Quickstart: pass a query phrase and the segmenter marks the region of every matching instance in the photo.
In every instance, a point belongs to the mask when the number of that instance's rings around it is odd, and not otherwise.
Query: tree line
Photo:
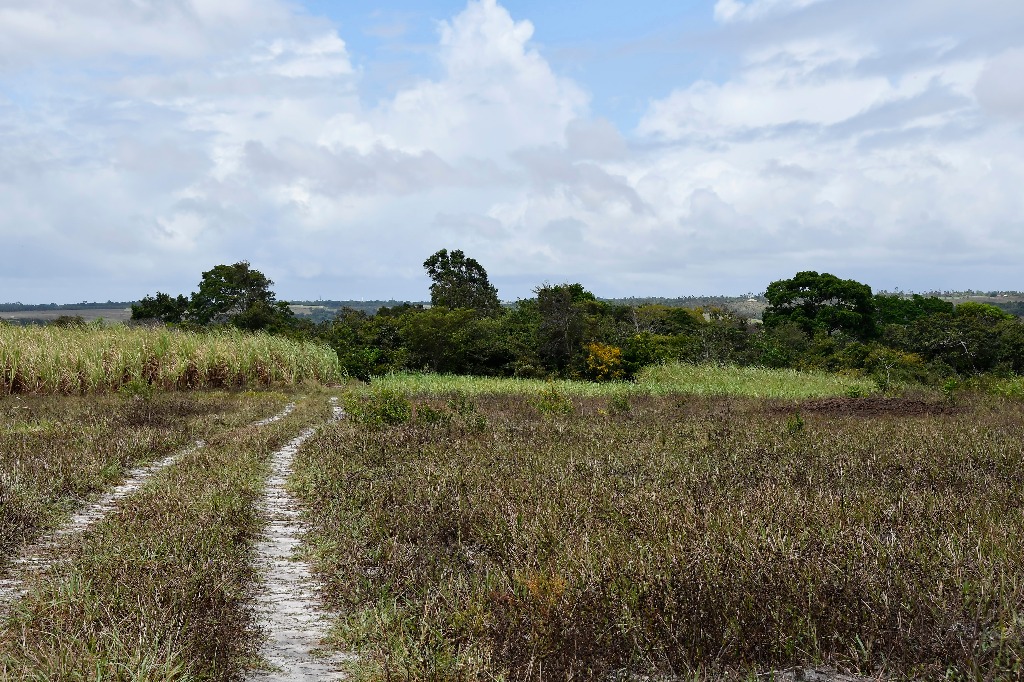
[[[762,324],[715,305],[678,307],[656,303],[631,304],[600,301],[580,283],[540,284],[531,297],[503,306],[482,265],[461,251],[439,250],[423,263],[430,280],[430,305],[403,304],[380,308],[375,314],[344,307],[331,319],[316,322],[298,317],[271,290],[272,282],[246,262],[217,266],[204,273],[197,291],[188,297],[157,293],[132,306],[132,319],[199,328],[224,325],[317,340],[332,346],[348,374],[360,378],[406,370],[491,376],[580,378],[597,381],[630,379],[644,366],[663,362],[720,363],[849,372],[874,377],[882,386],[905,381],[936,382],[955,376],[1024,372],[1024,322],[990,304],[967,302],[956,305],[935,296],[874,294],[868,284],[808,270],[768,285]]]

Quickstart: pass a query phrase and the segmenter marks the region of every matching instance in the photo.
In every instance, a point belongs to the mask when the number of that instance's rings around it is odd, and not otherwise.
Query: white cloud
[[[1024,120],[1024,80],[1020,77],[1024,70],[1024,48],[1016,48],[1004,52],[988,61],[978,80],[975,92],[981,105],[990,112],[1013,119]]]
[[[722,22],[753,21],[774,14],[780,14],[797,10],[816,4],[825,0],[717,0],[714,7],[714,16],[717,21]]]
[[[270,32],[288,31],[299,22],[284,3],[274,0],[92,0],[85,2],[54,0],[6,0],[0,10],[0,67],[45,62],[58,58],[93,59],[127,56],[189,59],[242,46],[255,36]]]
[[[586,90],[551,66],[533,40],[533,26],[492,0],[471,0],[462,12],[438,25],[431,75],[372,102],[361,96],[366,61],[337,28],[272,0],[77,3],[42,0],[5,4],[0,11],[0,205],[0,237],[15,263],[0,279],[1,298],[42,299],[32,288],[68,292],[52,298],[140,296],[156,289],[184,293],[210,265],[247,258],[278,282],[281,295],[340,297],[424,296],[427,284],[419,263],[438,248],[464,248],[484,264],[509,299],[547,281],[579,280],[600,294],[672,294],[749,291],[801,269],[831,270],[881,286],[988,286],[985,278],[1015,277],[1024,251],[1024,132],[1024,94],[1014,76],[1024,68],[1023,46],[960,36],[953,1],[940,0],[922,33],[911,10],[886,23],[857,16],[847,3],[827,3],[803,13],[808,1],[717,2],[722,48],[743,44],[703,81],[665,82],[667,95],[651,101],[632,132],[591,114]],[[965,21],[977,27],[1019,10],[980,0],[989,20],[973,14]],[[70,274],[43,285],[32,263]]]
[[[466,9],[451,21],[442,23],[439,58],[444,74],[441,79],[424,81],[399,93],[378,114],[378,126],[389,132],[389,140],[405,149],[432,149],[445,156],[498,156],[522,147],[562,142],[567,123],[587,113],[587,96],[575,83],[555,74],[549,64],[528,44],[534,28],[528,21],[515,22],[507,11],[493,0],[471,0]]]

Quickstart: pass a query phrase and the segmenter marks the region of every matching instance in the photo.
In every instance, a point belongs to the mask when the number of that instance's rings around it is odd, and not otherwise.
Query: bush
[[[346,413],[357,422],[373,426],[393,426],[407,423],[412,418],[412,405],[408,397],[403,393],[393,390],[384,388],[375,390],[367,394],[349,396],[345,401]]]
[[[557,416],[567,416],[572,414],[575,408],[570,398],[559,392],[555,386],[551,383],[540,395],[534,404],[542,415],[550,417]]]
[[[609,381],[620,380],[626,377],[621,348],[598,342],[592,342],[586,346],[586,369],[588,378],[597,381]]]

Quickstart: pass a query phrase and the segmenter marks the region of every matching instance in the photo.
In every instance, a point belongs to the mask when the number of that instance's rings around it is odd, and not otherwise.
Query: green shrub
[[[543,415],[548,417],[559,416],[567,416],[572,414],[575,408],[570,398],[561,393],[552,383],[542,392],[534,403],[539,412]]]
[[[350,395],[345,401],[346,414],[360,423],[376,426],[394,426],[409,422],[413,414],[411,402],[405,394],[391,389],[381,388],[362,395]]]
[[[622,415],[629,414],[631,410],[631,406],[628,395],[624,394],[617,394],[612,396],[611,396],[608,402],[608,413],[615,415]]]

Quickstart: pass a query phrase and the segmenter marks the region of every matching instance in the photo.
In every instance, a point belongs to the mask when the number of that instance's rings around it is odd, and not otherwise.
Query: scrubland
[[[350,401],[352,418],[322,430],[298,456],[294,487],[307,506],[311,552],[337,617],[332,644],[360,652],[356,679],[716,679],[818,665],[884,678],[1019,679],[1024,673],[1024,476],[1024,409],[1017,403],[981,398],[953,404],[940,398],[836,398],[804,402],[692,396],[572,397],[551,389],[534,398],[511,395],[424,394],[403,406],[402,395],[385,390]]]

